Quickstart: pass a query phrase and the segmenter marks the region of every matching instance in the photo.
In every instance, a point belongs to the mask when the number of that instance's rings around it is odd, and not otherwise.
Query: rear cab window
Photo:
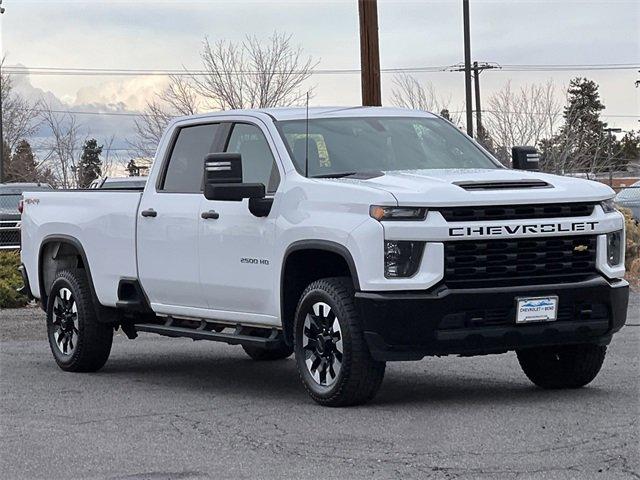
[[[158,190],[169,193],[202,193],[202,188],[205,156],[216,151],[217,135],[220,129],[219,123],[180,127],[160,185]]]

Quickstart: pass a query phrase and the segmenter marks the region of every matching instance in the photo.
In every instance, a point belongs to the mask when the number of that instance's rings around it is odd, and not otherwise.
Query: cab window
[[[204,159],[207,154],[214,152],[216,136],[220,124],[207,124],[181,128],[172,150],[160,190],[165,192],[182,193],[202,193]]]
[[[264,183],[267,193],[273,193],[276,191],[280,181],[280,177],[278,169],[270,147],[262,131],[257,126],[243,123],[234,124],[225,152],[241,154],[243,170],[243,181],[247,183]]]

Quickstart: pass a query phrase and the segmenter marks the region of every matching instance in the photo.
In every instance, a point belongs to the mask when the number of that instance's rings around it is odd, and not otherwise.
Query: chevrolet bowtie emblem
[[[574,251],[581,252],[588,250],[588,246],[586,245],[578,245],[573,248]]]

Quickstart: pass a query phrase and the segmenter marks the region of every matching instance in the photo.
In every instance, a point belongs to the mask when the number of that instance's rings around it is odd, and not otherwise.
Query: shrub
[[[627,270],[631,272],[635,269],[636,273],[640,273],[640,224],[635,220],[633,218],[630,210],[626,209],[621,209],[621,213],[625,216],[626,238],[626,254],[625,265]]]
[[[17,292],[17,289],[23,285],[22,279],[18,269],[20,262],[20,256],[18,251],[0,251],[0,308],[13,308],[25,306],[28,302],[27,297]]]

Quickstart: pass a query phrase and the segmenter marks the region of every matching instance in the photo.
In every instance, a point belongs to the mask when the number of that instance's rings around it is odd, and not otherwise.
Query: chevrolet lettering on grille
[[[483,226],[453,227],[449,228],[449,237],[480,236],[513,235],[524,234],[536,234],[580,232],[590,232],[595,230],[599,222],[595,221],[585,221],[583,222],[561,223],[527,224],[521,225],[495,225]]]

